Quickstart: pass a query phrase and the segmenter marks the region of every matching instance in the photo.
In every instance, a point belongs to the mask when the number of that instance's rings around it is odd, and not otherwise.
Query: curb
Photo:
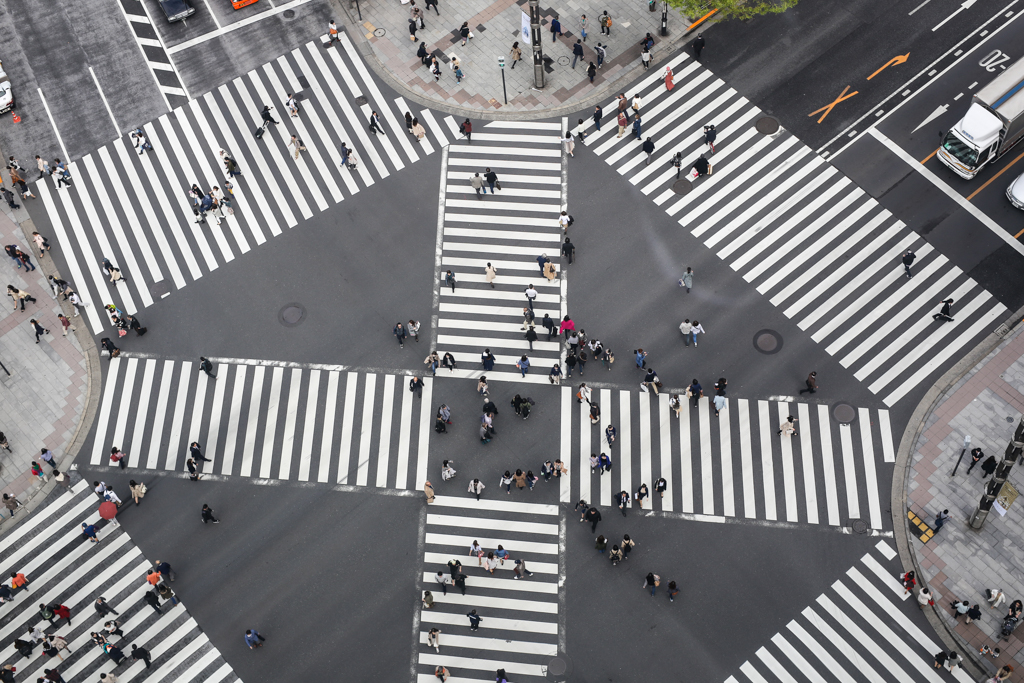
[[[622,85],[634,79],[641,68],[640,64],[623,70],[614,80],[603,85],[577,101],[548,109],[527,111],[477,110],[435,100],[413,91],[397,78],[380,62],[363,32],[358,30],[361,22],[351,14],[351,3],[344,0],[331,0],[331,8],[342,11],[347,20],[344,27],[364,60],[371,70],[392,89],[425,107],[460,117],[487,121],[494,120],[523,121],[544,119],[568,115],[583,110],[590,110],[610,98],[614,93],[623,91]],[[656,61],[652,61],[652,68],[665,62],[684,48],[686,39],[693,29],[690,22],[684,24],[688,28],[680,33],[671,33],[659,52],[663,55]],[[713,18],[699,25],[702,32],[715,23]],[[687,22],[687,18],[679,14],[680,22]]]
[[[902,436],[898,450],[893,474],[890,504],[893,515],[894,538],[903,568],[911,568],[921,577],[921,568],[909,539],[909,523],[905,513],[907,506],[907,487],[912,453],[923,431],[926,420],[949,389],[975,367],[1024,322],[1024,308],[1017,310],[1004,324],[1010,329],[1004,336],[994,331],[936,381],[926,393],[915,409]],[[950,627],[938,607],[924,610],[925,617],[946,648],[950,650],[955,649],[964,655],[964,667],[975,680],[990,677],[994,672],[990,665]]]
[[[96,389],[101,385],[101,374],[98,351],[92,334],[83,328],[84,335],[74,333],[82,349],[86,362],[86,375],[87,381],[84,407],[74,433],[58,463],[58,469],[71,478],[75,467],[73,463],[83,448],[87,437],[99,407],[99,393]],[[0,538],[21,525],[22,522],[28,519],[33,511],[44,503],[57,484],[51,478],[27,492],[26,500],[21,501],[25,514],[19,517],[4,517],[0,525]],[[37,258],[38,268],[42,271],[44,276],[54,275],[59,277],[59,273],[49,253],[45,257]],[[30,218],[20,221],[10,214],[11,219],[20,229],[27,245],[33,243],[25,237],[34,231],[34,223]],[[70,318],[74,312],[72,306],[58,298],[57,302],[64,314]]]

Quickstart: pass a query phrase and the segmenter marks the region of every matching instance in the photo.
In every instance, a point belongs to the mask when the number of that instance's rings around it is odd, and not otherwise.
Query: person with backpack
[[[602,34],[610,37],[610,29],[613,22],[607,10],[604,10],[598,19],[599,24]]]
[[[558,19],[554,18],[551,22],[550,26],[550,30],[552,34],[552,43],[556,42],[558,37],[562,36],[562,31],[560,23]]]
[[[465,136],[468,144],[471,144],[472,125],[469,119],[467,118],[460,124],[459,129],[461,133]]]

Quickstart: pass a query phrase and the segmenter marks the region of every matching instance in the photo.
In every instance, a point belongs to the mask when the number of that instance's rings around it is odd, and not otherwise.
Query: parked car
[[[0,61],[0,114],[12,111],[15,105],[15,101],[10,81]]]
[[[169,22],[173,22],[183,20],[195,13],[195,8],[186,0],[160,0],[159,4]]]

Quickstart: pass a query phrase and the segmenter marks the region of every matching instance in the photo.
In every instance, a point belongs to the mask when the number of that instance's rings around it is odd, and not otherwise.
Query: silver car
[[[1021,173],[1010,185],[1007,189],[1006,195],[1013,206],[1024,211],[1024,173]]]

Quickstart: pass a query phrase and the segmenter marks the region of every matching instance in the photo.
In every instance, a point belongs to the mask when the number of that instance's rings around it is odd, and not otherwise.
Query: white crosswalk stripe
[[[94,333],[100,333],[106,323],[101,307],[109,302],[132,314],[265,242],[393,173],[437,151],[459,137],[454,120],[447,116],[444,126],[428,111],[384,98],[354,48],[323,50],[320,41],[313,41],[178,107],[143,128],[154,150],[139,157],[128,137],[121,138],[69,165],[73,187],[56,189],[52,180],[38,181],[37,190],[68,262],[72,284],[90,305],[85,315]],[[197,225],[188,192],[193,182],[206,192],[216,185],[224,190],[226,181],[233,183],[233,215],[223,217],[219,225],[212,215]],[[270,104],[280,125],[270,125],[260,141],[253,136],[263,104]],[[421,142],[406,133],[404,118],[406,110],[426,123],[427,135]],[[223,147],[236,159],[243,173],[228,181],[219,152]],[[106,257],[123,272],[126,282],[113,287],[99,264]],[[340,166],[340,143],[354,150],[359,164],[354,171]],[[381,115],[386,135],[369,135],[366,124],[371,110]],[[300,116],[292,119],[283,103],[289,91],[300,99]],[[294,133],[307,148],[296,161],[288,142]]]
[[[405,489],[421,487],[426,471],[429,431],[434,425],[435,407],[431,405],[432,379],[425,379],[421,397],[408,390],[409,375],[363,373],[343,370],[236,363],[218,363],[215,380],[202,373],[195,362],[129,357],[111,359],[104,386],[89,464],[117,466],[108,459],[113,446],[127,454],[129,467],[185,472],[192,442],[200,443],[207,462],[195,461],[200,473]]]
[[[607,103],[600,132],[591,122],[586,145],[657,203],[803,329],[890,407],[919,387],[995,327],[1008,311],[998,300],[788,131],[763,136],[755,127],[763,113],[684,53],[669,62],[677,74],[673,91],[666,90],[661,71],[649,75],[630,90],[641,94],[642,138],[651,137],[657,146],[650,165],[631,129],[620,139],[616,134],[617,100]],[[684,176],[701,153],[706,153],[714,172],[690,184],[681,180],[675,193],[676,173],[669,160],[681,151]],[[941,323],[932,320],[943,298],[954,297],[953,322]],[[708,122],[716,125],[718,133],[714,155],[702,144],[701,131]],[[912,280],[904,276],[899,256],[909,248],[917,254]]]
[[[481,369],[481,353],[487,348],[495,356],[500,376],[518,376],[517,361],[525,354],[530,358],[532,378],[544,381],[552,365],[559,361],[562,343],[558,335],[550,336],[540,322],[548,315],[556,331],[563,314],[564,284],[558,274],[565,262],[559,260],[564,237],[557,221],[562,205],[559,123],[541,123],[519,129],[492,122],[472,134],[472,145],[465,140],[449,146],[445,174],[440,294],[437,346],[440,355],[451,351],[464,375]],[[525,337],[524,309],[529,305],[524,292],[531,284],[538,293],[533,303],[538,340],[531,344]],[[542,276],[537,258],[545,253],[555,266],[556,277],[550,280]],[[497,175],[498,192],[491,191],[484,177],[488,167]],[[489,262],[498,271],[492,287],[485,279],[485,268]],[[469,181],[478,172],[484,187],[480,193],[475,192]],[[453,289],[444,283],[446,270],[454,272],[458,285]]]
[[[114,618],[120,622],[124,637],[110,636],[110,643],[131,654],[130,644],[149,650],[153,667],[148,669],[143,661],[127,661],[116,670],[121,680],[190,681],[240,681],[180,601],[176,606],[164,601],[159,616],[142,598],[148,588],[146,573],[152,566],[121,527],[99,519],[98,500],[86,482],[82,481],[40,510],[8,536],[0,555],[0,564],[5,576],[24,572],[29,582],[0,612],[0,658],[8,662],[15,653],[14,639],[28,627],[37,626],[68,641],[68,647],[58,665],[61,675],[69,683],[83,683],[114,672],[115,662],[91,641],[90,632],[101,632],[104,621]],[[32,655],[18,660],[18,676],[28,681],[38,678],[57,661],[37,649]],[[60,619],[55,620],[55,629],[40,617],[37,604],[62,604],[71,610],[71,625]],[[118,613],[117,617],[100,617],[91,606],[99,595]],[[96,524],[100,541],[95,545],[83,537],[81,523]]]
[[[896,553],[888,542],[883,540],[877,544],[875,553],[866,554],[809,607],[786,625],[787,632],[777,633],[771,639],[771,643],[757,650],[757,662],[748,661],[739,667],[742,675],[728,677],[725,683],[759,683],[768,680],[794,681],[826,677],[825,672],[845,683],[860,680],[850,673],[857,672],[872,683],[894,680],[939,683],[945,675],[933,667],[933,654],[946,649],[922,630],[925,620],[896,578],[902,570],[895,558]],[[962,669],[953,668],[952,678],[965,683],[973,679]],[[869,578],[864,571],[865,567],[871,568]],[[884,567],[878,556],[884,557]]]
[[[459,493],[455,495],[438,495],[428,509],[424,542],[422,590],[431,592],[433,608],[422,608],[414,621],[419,633],[418,677],[422,683],[433,679],[436,666],[445,666],[451,675],[450,681],[478,681],[502,668],[518,682],[544,678],[548,661],[558,653],[560,518],[558,506],[475,498],[464,493],[470,482],[460,476],[441,485]],[[447,562],[457,559],[466,578],[465,593],[450,583],[443,590],[436,580],[437,571],[450,578],[455,574]],[[488,553],[496,552],[499,545],[509,553],[509,559],[498,563],[492,574],[487,570]],[[478,630],[472,631],[467,614],[474,609],[482,619]],[[428,644],[429,631],[435,628],[440,630],[438,650]],[[521,560],[532,575],[514,576],[515,560]],[[470,551],[473,543],[478,542],[484,553],[482,558]],[[496,482],[484,483],[494,489],[487,493],[501,494]]]
[[[634,497],[641,484],[646,484],[651,496],[643,501],[643,509],[808,524],[850,526],[851,520],[863,518],[872,529],[883,529],[882,501],[885,494],[880,483],[888,480],[885,455],[893,449],[887,409],[859,409],[852,424],[839,423],[824,405],[730,398],[718,417],[707,396],[694,403],[682,395],[683,406],[678,415],[669,406],[670,394],[601,389],[590,397],[600,407],[601,421],[592,425],[588,403],[577,403],[573,388],[562,387],[563,416],[560,438],[571,444],[571,500],[583,499],[600,506],[611,506],[614,495],[625,489]],[[590,455],[609,454],[612,462],[611,472],[591,471]],[[789,438],[777,434],[781,424],[790,415],[796,417],[797,434]],[[604,431],[611,424],[618,433],[611,448]],[[664,478],[668,487],[663,497],[654,490],[657,480]],[[640,510],[634,499],[632,509]]]

